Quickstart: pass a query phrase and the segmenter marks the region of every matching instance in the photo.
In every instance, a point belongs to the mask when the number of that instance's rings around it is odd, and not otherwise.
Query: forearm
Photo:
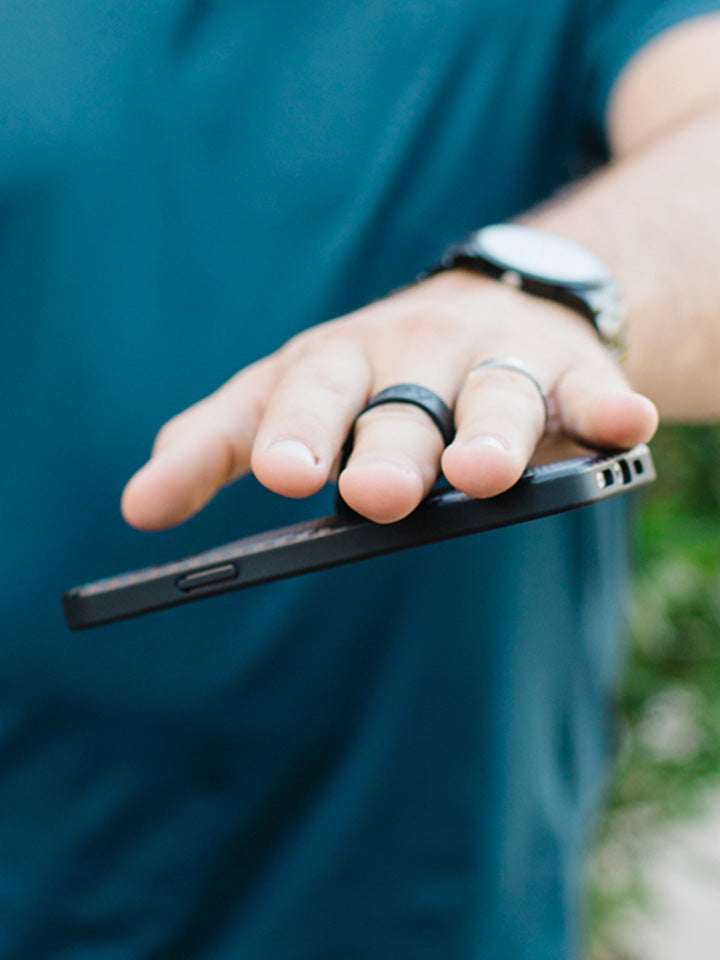
[[[629,310],[629,344],[626,371],[633,386],[653,399],[665,419],[692,421],[720,418],[720,237],[720,109],[715,108],[614,163],[571,192],[526,217],[528,222],[576,240],[595,251],[614,272]]]

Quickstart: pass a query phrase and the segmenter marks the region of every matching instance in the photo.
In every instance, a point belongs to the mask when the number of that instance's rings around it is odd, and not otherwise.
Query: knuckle
[[[315,327],[310,329],[301,331],[288,340],[277,350],[276,355],[281,363],[285,368],[296,363],[311,347],[312,341],[317,335]]]
[[[356,384],[360,381],[366,381],[369,376],[369,362],[364,352],[356,343],[345,337],[333,336],[322,343],[313,345],[313,349],[307,352],[286,372],[293,386],[298,382],[310,384],[314,392],[328,394],[334,398],[345,400],[356,393]]]
[[[410,341],[432,342],[458,338],[467,330],[467,319],[461,311],[446,305],[435,305],[431,308],[425,307],[402,316],[398,322],[400,333]]]
[[[277,353],[286,371],[294,366],[306,366],[312,369],[325,365],[337,368],[352,368],[366,361],[364,346],[360,337],[353,334],[347,325],[341,325],[335,321],[300,332],[285,343]]]
[[[348,317],[346,317],[324,322],[299,331],[290,338],[275,352],[285,362],[295,363],[307,355],[322,349],[325,344],[340,340],[350,341],[351,337],[348,332]]]
[[[153,446],[153,453],[156,453],[170,446],[179,439],[184,434],[186,426],[186,418],[183,412],[174,416],[163,424],[156,434]]]

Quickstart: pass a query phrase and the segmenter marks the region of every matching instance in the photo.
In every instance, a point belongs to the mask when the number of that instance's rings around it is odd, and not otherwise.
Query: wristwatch
[[[623,356],[626,344],[626,310],[612,274],[602,261],[581,245],[562,237],[537,229],[517,224],[499,224],[486,227],[470,234],[464,241],[449,246],[440,261],[427,272],[427,277],[459,266],[508,284],[527,293],[559,302],[575,310],[591,322],[602,340],[618,358]]]

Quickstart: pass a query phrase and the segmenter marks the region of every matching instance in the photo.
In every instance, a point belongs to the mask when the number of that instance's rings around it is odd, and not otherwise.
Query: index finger
[[[150,460],[130,479],[122,495],[121,508],[124,517],[131,526],[144,530],[158,530],[179,524],[200,510],[226,484],[248,472],[251,448],[263,411],[276,376],[272,358],[267,358],[243,370],[212,394],[168,421],[157,434]]]

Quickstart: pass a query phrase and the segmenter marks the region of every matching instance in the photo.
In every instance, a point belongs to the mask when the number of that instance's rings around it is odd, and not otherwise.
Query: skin
[[[602,171],[523,220],[577,241],[594,251],[613,270],[630,311],[628,360],[622,371],[586,320],[569,310],[459,269],[443,273],[348,315],[306,330],[268,357],[244,369],[208,397],[171,419],[158,433],[151,458],[127,484],[121,504],[126,521],[139,529],[154,530],[178,524],[200,510],[223,486],[251,470],[268,489],[292,498],[311,495],[333,478],[339,451],[354,419],[371,395],[392,384],[413,381],[435,390],[455,412],[457,438],[443,451],[438,429],[421,410],[406,404],[389,404],[368,412],[358,421],[354,451],[339,480],[340,494],[355,511],[379,523],[392,522],[410,513],[430,490],[440,468],[453,486],[475,497],[495,496],[515,483],[533,456],[554,457],[566,454],[570,440],[591,447],[627,447],[650,439],[658,424],[658,409],[667,419],[698,420],[720,417],[720,216],[720,15],[698,18],[666,32],[640,52],[620,75],[609,104],[608,125],[613,161]],[[552,416],[544,436],[544,407],[529,378],[509,370],[473,371],[482,360],[505,356],[519,357],[545,387]]]

